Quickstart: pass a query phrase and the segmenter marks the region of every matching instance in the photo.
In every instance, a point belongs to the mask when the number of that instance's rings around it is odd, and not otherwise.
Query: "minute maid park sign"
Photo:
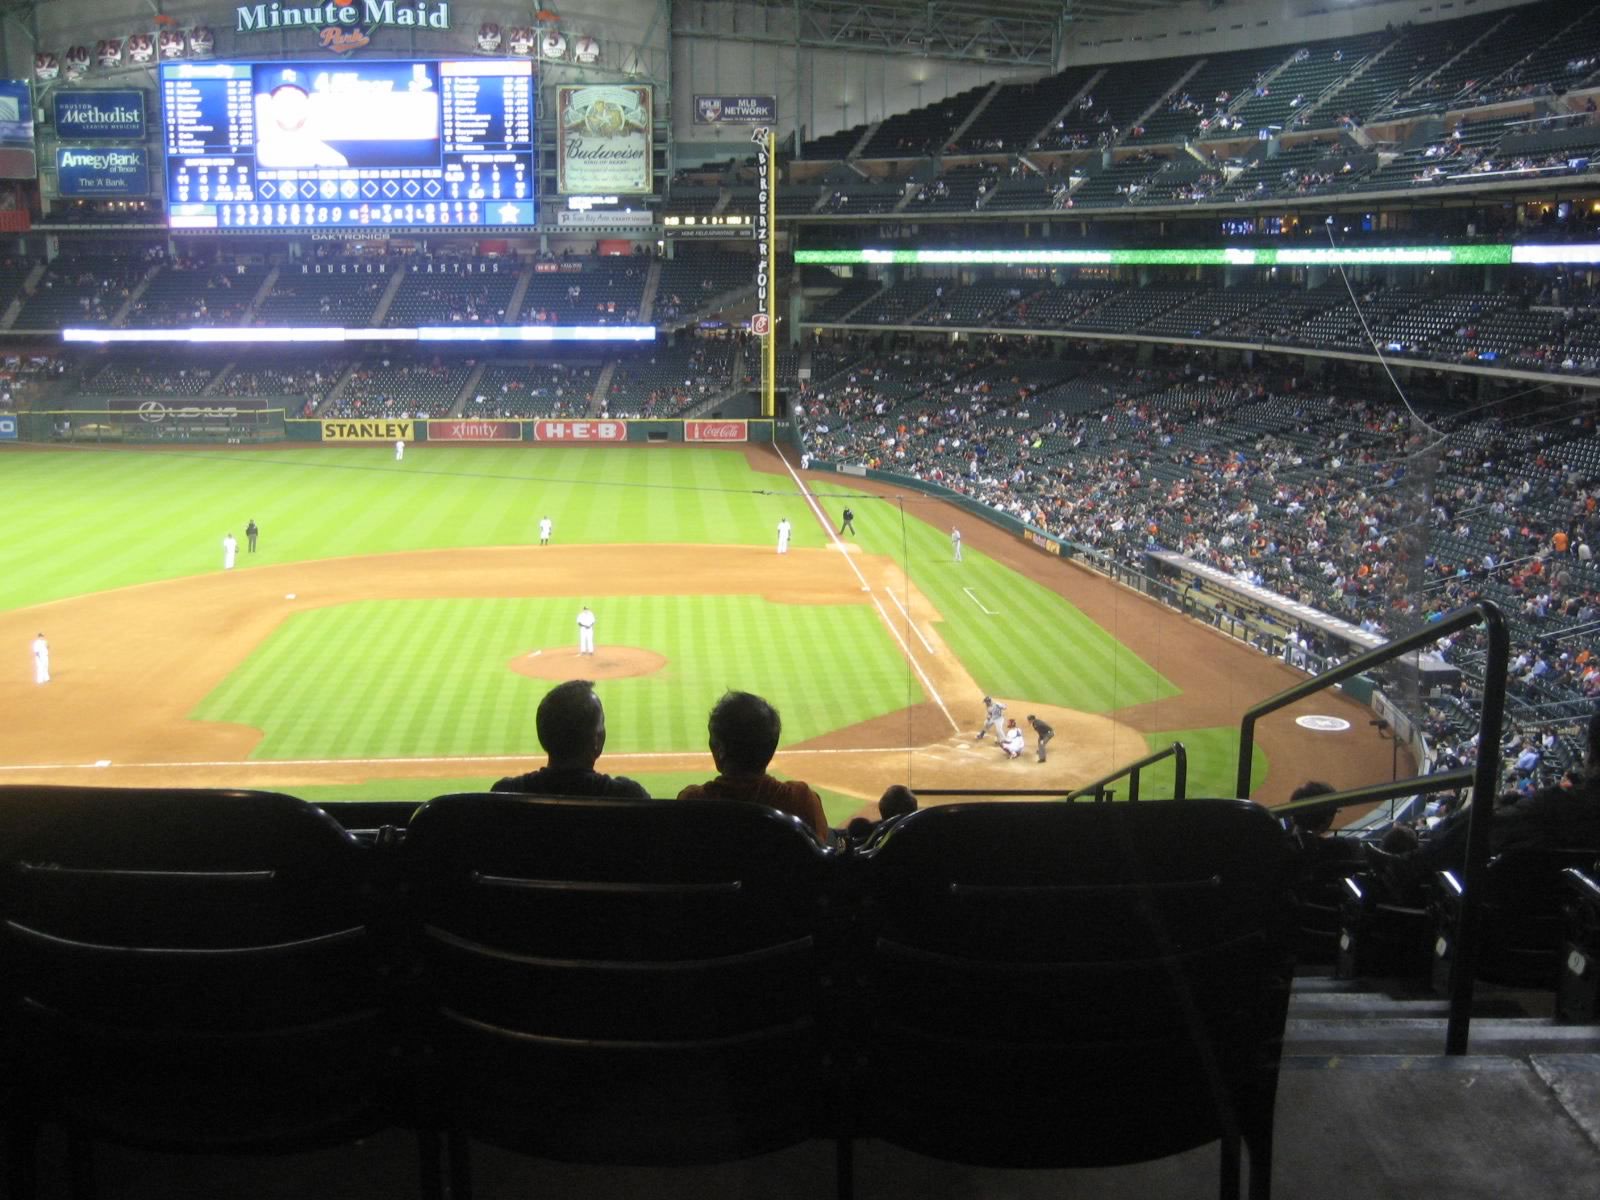
[[[269,3],[236,6],[236,31],[240,33],[276,31],[294,28],[321,29],[344,27],[374,27],[382,25],[443,30],[451,28],[450,0],[329,0],[319,5],[287,5],[274,0]]]

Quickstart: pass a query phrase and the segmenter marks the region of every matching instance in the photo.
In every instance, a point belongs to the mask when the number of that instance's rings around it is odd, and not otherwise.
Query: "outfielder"
[[[237,551],[237,541],[230,532],[222,539],[223,557],[223,570],[229,570],[234,569]]]
[[[951,534],[951,540],[953,551],[953,556],[954,562],[959,563],[963,562],[962,551],[962,536],[959,528],[952,527]]]
[[[35,684],[44,684],[50,682],[49,661],[49,646],[41,631],[32,642],[32,651],[34,663]]]
[[[579,653],[593,656],[595,652],[594,628],[596,623],[596,618],[590,609],[585,605],[581,609],[577,619],[579,638]]]
[[[1030,714],[1026,719],[1037,735],[1037,761],[1041,763],[1046,762],[1046,745],[1054,737],[1054,730],[1049,724]]]
[[[549,544],[553,526],[550,518],[546,516],[539,521],[539,529],[540,545],[544,546]]]
[[[405,442],[402,438],[395,441],[395,461],[399,462],[403,460],[405,449]]]
[[[777,554],[786,554],[789,546],[791,531],[791,525],[787,517],[780,519],[777,528]]]
[[[976,740],[983,740],[985,733],[992,727],[995,731],[997,740],[1003,739],[1005,732],[1005,719],[1004,715],[1006,708],[1004,704],[986,695],[982,698],[985,706],[985,717],[983,726],[976,736]]]

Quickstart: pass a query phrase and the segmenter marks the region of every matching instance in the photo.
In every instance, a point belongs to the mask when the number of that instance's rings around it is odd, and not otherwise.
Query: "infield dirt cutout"
[[[1071,789],[1147,753],[1144,733],[1235,724],[1244,707],[1304,677],[1285,666],[1094,575],[1038,553],[1000,531],[967,522],[966,542],[1062,594],[1181,689],[1183,694],[1101,716],[1001,695],[1018,721],[1031,711],[1056,727],[1048,763],[1036,763],[1031,736],[1025,757],[1007,761],[990,740],[973,741],[982,717],[982,689],[940,638],[941,617],[892,560],[859,552],[850,555],[873,590],[867,592],[838,551],[800,545],[780,557],[768,547],[687,545],[517,546],[425,551],[265,566],[146,584],[0,613],[0,647],[11,647],[14,665],[0,680],[0,783],[293,787],[404,778],[497,777],[542,761],[530,728],[525,753],[504,756],[295,761],[250,760],[262,731],[187,717],[289,614],[367,600],[478,597],[594,598],[598,579],[608,595],[751,594],[779,604],[877,604],[928,700],[778,751],[775,770],[866,801],[896,781],[919,787]],[[1260,726],[1257,737],[1271,765],[1257,796],[1272,803],[1308,777],[1348,786],[1389,777],[1391,747],[1369,732],[1363,707],[1327,692]],[[607,673],[604,645],[593,659],[545,647],[528,673],[544,679],[609,678],[661,669],[658,654],[636,647]],[[600,766],[615,773],[712,770],[704,748],[679,752],[607,755]],[[1330,736],[1295,728],[1292,716],[1336,710],[1354,720],[1351,732]],[[34,686],[25,648],[41,629],[51,641],[53,682]],[[943,504],[928,502],[928,520],[951,524]],[[761,679],[737,682],[760,692]]]
[[[512,671],[531,678],[562,682],[581,679],[602,680],[643,676],[658,672],[667,665],[668,659],[655,652],[644,648],[599,645],[593,655],[587,655],[569,647],[539,650],[515,656],[508,664]]]

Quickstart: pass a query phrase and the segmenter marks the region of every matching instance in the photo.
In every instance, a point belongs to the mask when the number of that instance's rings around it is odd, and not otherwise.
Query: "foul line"
[[[369,766],[519,763],[540,757],[536,752],[516,755],[391,757],[385,758],[346,758],[177,761],[117,763],[110,759],[89,763],[62,763],[19,765],[0,765],[0,772],[11,772],[146,769],[150,770],[195,769],[285,769],[334,766]],[[927,748],[922,746],[863,748],[801,748],[780,750],[777,755],[832,755],[901,754]],[[705,759],[709,751],[635,752],[604,755],[606,762],[672,759]]]
[[[780,448],[775,446],[776,453],[794,481],[799,491],[862,585],[862,590],[868,593],[881,618],[904,652],[907,660],[948,722],[953,732],[961,732],[962,728],[954,719],[937,689],[917,661],[912,650],[897,628],[848,552],[844,544],[817,503],[808,487],[798,475]]]
[[[979,607],[981,611],[987,615],[1001,615],[997,610],[992,610],[985,606],[981,600],[979,600],[974,590],[970,587],[963,587],[963,592]]]
[[[906,607],[891,588],[885,588],[890,598],[905,616],[907,623],[929,654],[935,654],[936,650],[922,633]]]

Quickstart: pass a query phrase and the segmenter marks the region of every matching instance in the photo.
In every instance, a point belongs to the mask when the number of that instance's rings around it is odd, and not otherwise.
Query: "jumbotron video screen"
[[[486,59],[455,61],[263,62],[171,62],[159,67],[170,227],[181,229],[530,226],[535,222],[537,89],[532,62]]]

